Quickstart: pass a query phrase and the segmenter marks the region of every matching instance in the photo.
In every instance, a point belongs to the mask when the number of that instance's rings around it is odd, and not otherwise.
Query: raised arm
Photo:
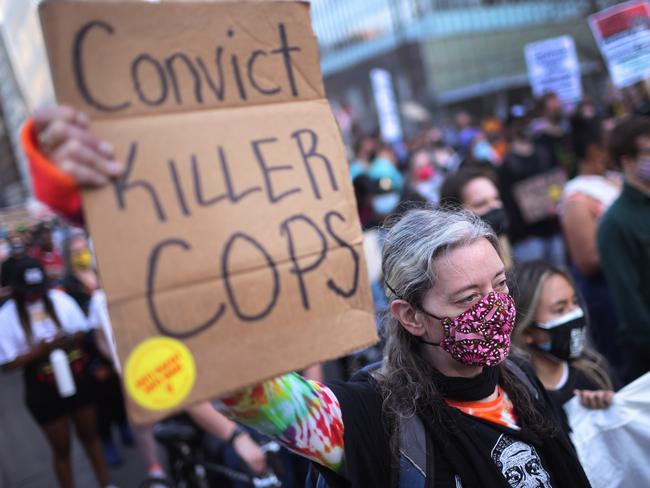
[[[113,149],[110,143],[100,140],[87,129],[88,119],[80,112],[65,106],[43,108],[35,112],[33,117],[24,126],[21,137],[22,144],[29,161],[34,191],[37,198],[68,219],[76,223],[82,223],[80,188],[101,186],[123,173],[123,165],[113,159]]]
[[[237,422],[248,425],[276,439],[289,449],[338,473],[342,468],[344,453],[343,437],[344,429],[339,402],[331,390],[321,383],[305,379],[296,373],[291,373],[242,390],[222,401],[226,408],[224,413]]]

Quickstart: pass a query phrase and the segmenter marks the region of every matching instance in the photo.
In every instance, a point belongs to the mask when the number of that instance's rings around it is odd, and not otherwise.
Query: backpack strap
[[[400,418],[399,428],[400,444],[399,450],[401,455],[417,470],[424,476],[426,475],[427,448],[426,433],[423,423],[418,415],[414,415],[408,418]]]
[[[417,414],[407,418],[400,418],[399,425],[399,469],[392,470],[391,486],[399,488],[423,488],[427,486],[432,486],[433,478],[433,456],[434,450],[421,419]]]
[[[504,366],[520,380],[526,387],[535,399],[538,400],[540,399],[540,392],[531,381],[527,374],[513,361],[510,359],[506,359]]]

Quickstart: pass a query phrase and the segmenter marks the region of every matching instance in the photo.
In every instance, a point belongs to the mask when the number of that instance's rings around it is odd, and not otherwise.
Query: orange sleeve
[[[21,134],[21,142],[28,159],[34,193],[35,197],[69,220],[76,223],[82,222],[81,201],[81,196],[79,188],[73,178],[63,172],[58,168],[41,153],[37,143],[36,133],[33,120],[29,119],[23,128]]]

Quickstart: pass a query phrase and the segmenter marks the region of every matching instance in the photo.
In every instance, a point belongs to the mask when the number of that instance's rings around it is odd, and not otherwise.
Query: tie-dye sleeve
[[[263,433],[274,438],[289,449],[336,472],[340,472],[344,456],[343,436],[344,430],[339,402],[331,390],[321,383],[305,379],[294,372],[242,390],[228,398],[221,399],[226,408],[225,414],[235,421],[250,426]]]

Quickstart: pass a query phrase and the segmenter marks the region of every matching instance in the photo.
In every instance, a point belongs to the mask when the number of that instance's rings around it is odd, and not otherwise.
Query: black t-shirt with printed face
[[[555,471],[547,456],[550,445],[555,451],[558,444],[540,444],[527,429],[516,430],[456,411],[459,428],[472,439],[472,459],[480,459],[486,463],[483,468],[475,468],[463,454],[457,455],[445,446],[434,445],[434,485],[428,483],[424,486],[439,488],[485,488],[488,484],[474,487],[463,474],[463,469],[476,469],[478,479],[482,479],[480,469],[493,469],[494,465],[504,477],[498,486],[517,488],[563,488],[588,487],[589,483],[568,440],[561,442],[561,455],[551,455],[555,464],[560,464]],[[322,467],[316,467],[331,488],[346,487],[393,488],[392,484],[397,478],[391,467],[390,427],[382,415],[382,396],[378,386],[370,376],[366,375],[355,381],[327,384],[340,402],[344,426],[345,459],[343,476],[337,475]],[[464,466],[454,470],[453,466]],[[571,475],[565,480],[568,471]]]

